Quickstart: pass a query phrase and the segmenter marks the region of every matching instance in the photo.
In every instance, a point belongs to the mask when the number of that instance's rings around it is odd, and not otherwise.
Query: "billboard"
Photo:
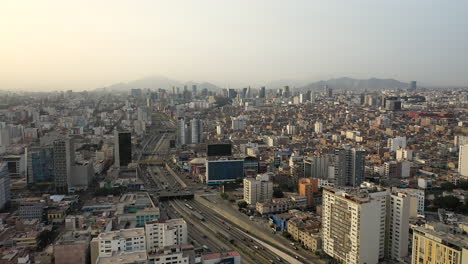
[[[234,181],[238,179],[242,179],[244,175],[244,160],[216,160],[214,161],[208,161],[206,171],[206,184],[218,184],[229,181]]]

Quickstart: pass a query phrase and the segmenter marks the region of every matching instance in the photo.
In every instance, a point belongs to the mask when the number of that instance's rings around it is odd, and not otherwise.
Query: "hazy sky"
[[[91,89],[156,74],[183,81],[211,81],[220,85],[259,85],[272,80],[287,79],[315,80],[346,76],[360,78],[377,77],[394,78],[405,81],[414,80],[428,84],[468,85],[468,1],[464,0],[275,0],[124,0],[0,0],[0,89],[78,89]]]

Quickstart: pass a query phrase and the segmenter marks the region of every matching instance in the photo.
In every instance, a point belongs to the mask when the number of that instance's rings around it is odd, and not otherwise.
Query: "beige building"
[[[292,238],[302,244],[306,248],[312,251],[318,250],[322,248],[322,240],[321,235],[319,232],[320,223],[310,220],[303,220],[300,218],[293,218],[288,221],[287,225],[288,233],[291,234]]]
[[[466,145],[460,145],[459,150],[459,155],[458,170],[459,174],[465,177],[468,177],[468,144],[464,144]]]
[[[413,231],[412,264],[468,264],[468,238],[464,235],[457,235],[446,232],[438,231],[434,230],[433,227],[428,226],[424,227],[412,227]]]
[[[266,174],[262,174],[254,178],[244,178],[243,182],[244,184],[244,199],[248,204],[252,204],[254,205],[258,202],[266,202],[272,200],[273,190],[273,182],[269,180],[269,176]]]

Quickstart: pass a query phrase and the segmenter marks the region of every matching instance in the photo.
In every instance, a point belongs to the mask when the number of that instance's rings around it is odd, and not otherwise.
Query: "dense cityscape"
[[[101,264],[114,263],[196,264],[239,263],[347,263],[468,264],[468,90],[463,88],[426,88],[413,81],[394,87],[371,87],[384,80],[374,79],[368,86],[348,89],[335,82],[311,86],[223,88],[194,83],[169,87],[143,87],[127,89],[106,88],[86,91],[26,92],[0,90],[0,264],[13,263]]]

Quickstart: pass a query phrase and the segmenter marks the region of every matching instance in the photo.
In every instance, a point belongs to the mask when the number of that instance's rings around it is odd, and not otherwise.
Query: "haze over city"
[[[414,80],[429,86],[466,86],[468,82],[467,66],[468,26],[468,1],[435,1],[417,0],[378,1],[368,0],[336,1],[283,1],[279,0],[237,1],[204,0],[200,1],[114,1],[61,1],[45,0],[41,1],[1,1],[0,6],[0,90],[48,91],[53,90],[88,90],[157,75],[181,81],[209,81],[221,87],[260,86],[276,80],[289,79],[291,85],[344,76],[366,79],[371,77],[392,78],[406,82]]]

